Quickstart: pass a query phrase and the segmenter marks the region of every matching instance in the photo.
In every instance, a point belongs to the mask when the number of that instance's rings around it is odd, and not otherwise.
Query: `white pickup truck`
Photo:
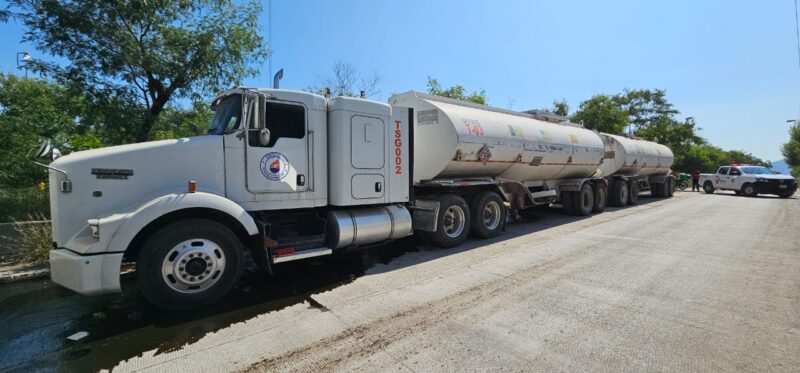
[[[727,190],[734,191],[735,194],[753,197],[759,194],[770,194],[777,195],[782,198],[787,198],[793,195],[797,188],[797,180],[789,175],[777,174],[762,166],[733,164],[728,166],[721,166],[715,174],[701,174],[699,181],[705,192],[709,194],[713,193],[717,190]]]

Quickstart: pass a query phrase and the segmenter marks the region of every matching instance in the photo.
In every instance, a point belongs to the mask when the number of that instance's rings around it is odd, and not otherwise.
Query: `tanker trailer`
[[[440,246],[453,246],[461,242],[465,231],[470,230],[479,237],[493,237],[504,229],[507,202],[520,210],[560,202],[568,213],[586,215],[604,210],[607,193],[607,181],[595,175],[603,160],[604,144],[599,135],[578,125],[556,124],[537,119],[533,115],[414,92],[391,96],[389,104],[413,109],[414,115],[412,155],[413,213],[414,228],[422,238]]]
[[[673,153],[667,146],[637,138],[601,133],[605,151],[603,163],[598,171],[598,176],[605,177],[610,187],[609,196],[609,204],[618,207],[628,204],[636,204],[640,191],[649,191],[653,197],[670,197],[674,194],[675,182],[670,168],[673,163]]]

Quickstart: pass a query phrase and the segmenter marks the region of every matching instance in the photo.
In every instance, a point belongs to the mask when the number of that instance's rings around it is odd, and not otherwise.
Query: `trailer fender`
[[[258,234],[259,230],[254,220],[241,206],[226,198],[212,193],[198,192],[194,193],[178,193],[166,195],[152,200],[144,204],[135,210],[125,215],[118,229],[113,233],[108,246],[108,251],[124,251],[140,231],[150,223],[162,216],[180,210],[194,208],[204,208],[219,211],[228,215],[240,223],[249,235]],[[104,234],[102,219],[100,219],[100,237]]]

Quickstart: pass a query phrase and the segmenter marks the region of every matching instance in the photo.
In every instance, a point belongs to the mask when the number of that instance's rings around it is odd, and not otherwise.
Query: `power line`
[[[269,72],[269,77],[271,80],[272,76],[272,62],[273,58],[274,50],[272,43],[272,0],[269,0],[268,5],[268,36],[269,54],[268,58]],[[798,47],[800,48],[800,43]],[[798,48],[799,54],[800,50]],[[796,6],[796,0],[795,1]]]
[[[798,66],[800,69],[800,22],[798,19],[798,1],[794,0],[795,11],[796,31],[797,44],[798,56]]]

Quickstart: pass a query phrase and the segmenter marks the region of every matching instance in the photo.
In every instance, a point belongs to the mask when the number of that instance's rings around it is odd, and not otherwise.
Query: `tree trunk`
[[[154,102],[150,109],[146,112],[141,126],[136,138],[136,142],[144,142],[149,141],[151,132],[158,118],[160,113],[163,109],[166,103],[169,98],[168,97],[164,98],[160,98]]]

